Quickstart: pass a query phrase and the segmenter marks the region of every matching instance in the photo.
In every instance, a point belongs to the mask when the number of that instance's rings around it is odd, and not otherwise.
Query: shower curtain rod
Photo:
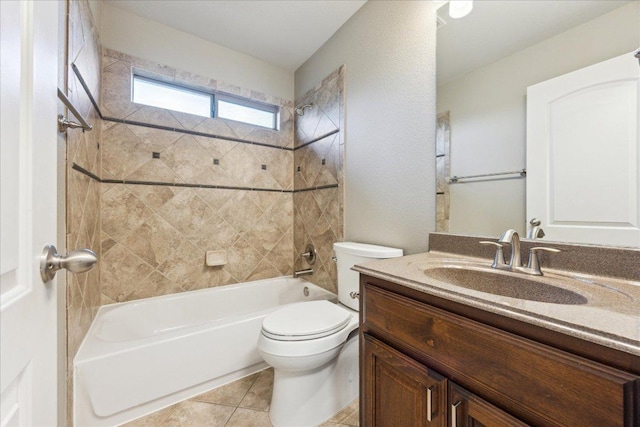
[[[505,172],[475,175],[463,176],[454,176],[449,179],[450,184],[458,183],[462,180],[481,178],[490,177],[510,175],[518,175],[521,177],[526,177],[526,169],[521,169],[521,170]]]

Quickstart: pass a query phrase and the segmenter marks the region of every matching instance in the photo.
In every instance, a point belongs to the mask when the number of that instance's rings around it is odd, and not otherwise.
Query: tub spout
[[[313,269],[309,268],[310,269],[306,269],[295,271],[294,270],[293,277],[296,278],[297,278],[304,275],[309,275],[313,274]]]

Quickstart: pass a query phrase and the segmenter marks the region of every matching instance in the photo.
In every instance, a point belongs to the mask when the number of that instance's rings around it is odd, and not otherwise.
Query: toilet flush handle
[[[349,296],[353,299],[359,299],[359,292],[353,291],[349,293]]]

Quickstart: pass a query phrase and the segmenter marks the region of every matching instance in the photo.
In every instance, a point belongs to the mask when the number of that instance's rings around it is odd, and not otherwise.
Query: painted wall
[[[451,147],[450,174],[460,176],[517,170],[526,167],[526,87],[531,85],[637,49],[640,45],[640,2],[634,2],[478,70],[438,88],[437,112],[450,111]],[[526,233],[525,202],[526,179],[509,179],[450,185],[450,233],[496,236],[508,228],[515,228],[522,234]]]
[[[253,57],[204,40],[161,24],[146,19],[112,6],[108,3],[103,3],[102,8],[101,39],[104,47],[204,76],[209,76],[242,87],[290,100],[294,99],[294,76],[292,72]]]
[[[371,1],[364,5],[334,36],[297,70],[295,75],[296,99],[332,71],[344,63],[346,78],[345,89],[345,239],[402,248],[408,253],[425,252],[428,244],[428,233],[435,230],[435,31],[436,27],[435,4],[431,2],[397,1]]]

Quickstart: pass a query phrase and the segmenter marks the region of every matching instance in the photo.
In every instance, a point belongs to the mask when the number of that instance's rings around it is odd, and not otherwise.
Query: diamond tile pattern
[[[314,103],[314,107],[296,120],[296,146],[333,133],[293,152],[274,148],[121,123],[111,124],[104,131],[102,171],[104,178],[152,182],[197,184],[280,190],[305,190],[313,187],[338,185],[340,187],[290,193],[118,184],[105,188],[103,196],[103,242],[104,256],[103,302],[120,301],[184,290],[201,288],[292,273],[295,254],[300,254],[307,243],[313,242],[320,255],[314,274],[309,280],[329,290],[336,291],[336,268],[331,258],[333,242],[343,239],[342,202],[342,132],[336,132],[342,125],[344,68],[339,68],[297,103]],[[135,121],[179,128],[187,126],[188,115],[124,103],[129,94],[111,74],[128,77],[132,64],[140,68],[141,60],[106,49],[104,61],[104,107],[108,114],[116,112]],[[195,130],[223,136],[240,137],[281,146],[294,145],[272,138],[271,134],[240,124],[211,119],[190,122]],[[204,267],[204,253],[214,249],[226,249],[229,263],[220,269]],[[171,68],[144,63],[152,69],[170,76],[177,75]],[[235,87],[227,87],[230,91],[260,99],[266,97]],[[152,285],[148,279],[153,273],[162,275],[165,286]],[[150,283],[147,291],[121,282],[128,280]],[[141,266],[133,271],[116,267],[123,262]],[[291,108],[283,108],[283,121],[292,121]],[[130,259],[112,256],[111,250],[123,256],[122,249],[127,249]],[[295,268],[306,268],[302,259],[296,259]],[[171,260],[162,259],[163,253],[170,254]],[[153,158],[152,152],[160,152],[160,158]],[[128,270],[131,277],[119,277]],[[300,172],[293,173],[295,166],[300,166]]]
[[[69,1],[68,58],[61,58],[61,64],[67,63],[67,94],[70,100],[95,128],[88,133],[78,129],[66,131],[66,250],[70,251],[81,248],[91,248],[101,258],[100,242],[101,200],[101,183],[71,168],[74,163],[96,175],[100,175],[101,165],[101,121],[82,85],[70,67],[72,63],[76,65],[95,99],[99,99],[100,87],[100,69],[101,47],[96,29],[93,24],[88,2],[84,0]],[[68,412],[70,418],[73,403],[72,394],[72,361],[101,303],[100,280],[100,268],[96,267],[87,273],[77,274],[66,273],[67,356]]]
[[[336,271],[331,259],[333,242],[343,239],[343,215],[342,154],[344,145],[343,123],[344,66],[334,72],[301,98],[297,104],[313,102],[316,106],[300,117],[294,115],[292,102],[107,49],[101,47],[87,0],[69,1],[67,95],[94,127],[90,133],[72,129],[67,133],[66,208],[67,249],[90,247],[99,254],[99,268],[79,275],[67,274],[67,302],[68,424],[72,425],[72,360],[100,305],[289,274],[295,268],[307,268],[298,255],[307,243],[314,242],[320,257],[309,280],[335,293]],[[201,117],[131,103],[131,77],[134,66],[175,81],[210,90],[218,90],[281,106],[279,131],[257,128],[240,123]],[[237,411],[210,407],[197,399],[159,415],[171,424],[193,423],[188,414],[194,410],[208,418],[238,426],[256,416],[264,422],[269,400],[247,393]],[[74,62],[104,116],[173,128],[174,131],[101,120],[70,65]],[[228,264],[222,267],[207,267],[204,262],[206,250],[227,250]],[[265,189],[270,191],[205,188],[170,185],[176,183]],[[72,168],[74,163],[104,180],[124,180],[128,183],[102,183]],[[187,134],[185,129],[234,139],[232,140]],[[271,145],[267,147],[239,142],[235,139]],[[314,140],[318,140],[294,152],[290,149]],[[293,192],[328,185],[339,187]],[[262,387],[259,380],[252,387]],[[151,183],[142,185],[130,181]]]
[[[293,207],[290,193],[266,192],[259,201],[256,191],[116,184],[105,188],[102,204],[103,214],[102,227],[103,259],[102,284],[103,302],[118,302],[234,283],[261,278],[292,274],[292,241],[293,229],[291,221]],[[205,262],[205,251],[223,249],[227,251],[228,264],[222,267],[206,267]]]
[[[318,253],[318,259],[313,266],[314,274],[304,278],[332,292],[337,292],[337,275],[336,264],[332,261],[333,251],[333,242],[344,240],[343,219],[343,169],[344,134],[343,130],[344,94],[344,65],[327,77],[319,84],[296,101],[297,106],[313,103],[313,108],[305,110],[305,115],[296,117],[295,130],[295,146],[299,147],[305,143],[313,142],[294,151],[294,189],[301,190],[336,184],[338,187],[295,192],[293,197],[294,211],[293,228],[294,232],[295,270],[309,268],[305,259],[300,257],[307,245],[312,242]],[[340,131],[324,138],[321,137],[337,130]]]
[[[292,102],[251,90],[241,88],[191,73],[108,49],[103,49],[102,86],[102,113],[107,117],[195,131],[232,138],[240,139],[283,147],[293,147],[294,118]],[[165,81],[174,82],[205,91],[217,90],[280,106],[280,130],[273,130],[260,128],[242,123],[213,118],[207,118],[133,103],[131,95],[133,68],[145,70],[146,73],[154,74]]]

